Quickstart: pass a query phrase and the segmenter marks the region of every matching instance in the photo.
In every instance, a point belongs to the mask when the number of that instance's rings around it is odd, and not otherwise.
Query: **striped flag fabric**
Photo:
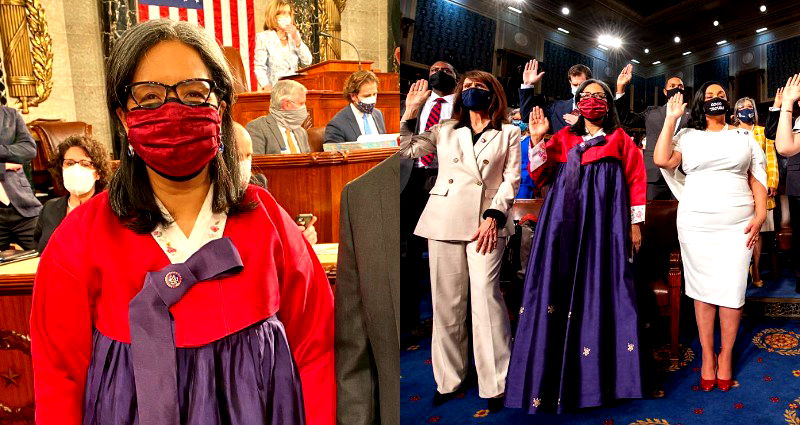
[[[138,0],[138,21],[143,22],[148,20],[167,19],[178,21],[186,21],[200,26],[222,46],[230,46],[239,50],[245,70],[247,85],[251,90],[257,90],[257,84],[253,63],[256,38],[255,20],[253,14],[253,0]]]

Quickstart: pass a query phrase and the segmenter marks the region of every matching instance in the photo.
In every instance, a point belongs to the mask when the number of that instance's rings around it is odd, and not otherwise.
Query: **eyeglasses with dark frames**
[[[602,100],[606,100],[606,94],[603,92],[591,93],[587,92],[584,92],[580,93],[579,97],[581,100],[590,98],[591,97]]]
[[[194,78],[181,81],[173,85],[169,85],[157,82],[149,81],[136,82],[125,86],[125,91],[139,108],[150,109],[155,109],[160,107],[168,101],[169,92],[175,93],[177,101],[188,106],[219,106],[209,103],[209,99],[216,89],[216,85],[213,80],[200,78]]]
[[[80,160],[64,159],[62,162],[62,167],[64,168],[68,168],[74,166],[75,164],[79,164],[81,166],[85,168],[93,169],[95,168],[94,163],[88,160]]]

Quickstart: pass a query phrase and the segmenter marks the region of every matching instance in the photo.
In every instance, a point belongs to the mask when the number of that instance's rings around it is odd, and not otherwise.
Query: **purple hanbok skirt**
[[[290,350],[282,323],[274,316],[221,339],[200,347],[176,349],[176,357],[180,419],[181,425],[296,425],[305,423],[300,378]],[[83,425],[119,425],[138,424],[136,392],[130,344],[113,340],[95,330],[92,361],[88,371]]]
[[[506,389],[506,406],[527,409],[529,413],[560,412],[601,405],[619,398],[638,398],[642,397],[636,301],[630,261],[630,238],[631,216],[627,182],[620,161],[611,159],[580,166],[566,173],[566,165],[561,166],[541,211],[528,264],[518,327],[513,344]]]

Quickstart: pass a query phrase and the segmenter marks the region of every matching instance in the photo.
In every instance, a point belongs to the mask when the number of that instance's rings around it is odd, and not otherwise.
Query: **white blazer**
[[[439,170],[436,183],[430,192],[430,197],[415,229],[415,234],[428,239],[448,241],[469,241],[479,227],[485,210],[494,209],[508,215],[520,182],[520,129],[515,125],[503,124],[501,131],[490,129],[485,131],[473,146],[471,129],[467,127],[455,128],[457,121],[447,120],[416,136],[406,122],[401,122],[400,137],[400,154],[408,158],[418,158],[433,152],[438,154]],[[513,235],[514,223],[508,219],[503,229],[498,229],[498,237]]]

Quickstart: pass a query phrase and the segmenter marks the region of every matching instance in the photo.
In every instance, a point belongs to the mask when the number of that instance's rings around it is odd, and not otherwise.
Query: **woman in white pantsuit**
[[[510,351],[510,328],[507,310],[499,288],[500,263],[507,236],[513,232],[513,224],[506,219],[520,181],[520,165],[519,128],[505,122],[506,99],[500,82],[490,74],[482,71],[469,71],[456,88],[452,119],[443,121],[417,136],[413,134],[414,120],[430,94],[427,81],[421,80],[412,85],[406,101],[406,109],[401,121],[401,153],[408,158],[417,158],[433,153],[438,154],[439,170],[437,179],[414,233],[428,239],[433,307],[432,361],[437,390],[433,404],[441,404],[457,395],[467,371],[467,337],[466,324],[467,296],[469,292],[472,315],[472,333],[480,397],[489,399],[489,409],[493,411],[502,408]]]
[[[732,353],[743,305],[752,250],[766,216],[766,174],[764,153],[748,130],[729,128],[725,120],[730,110],[726,92],[719,83],[704,83],[695,95],[690,126],[675,134],[676,119],[684,114],[685,106],[681,93],[668,100],[666,121],[654,151],[654,162],[665,171],[668,179],[681,167],[686,176],[678,210],[677,222],[686,286],[686,294],[693,299],[702,351],[701,390],[710,391],[716,386],[727,392],[732,384]],[[718,306],[721,328],[721,348],[717,357],[714,348],[714,325]]]

